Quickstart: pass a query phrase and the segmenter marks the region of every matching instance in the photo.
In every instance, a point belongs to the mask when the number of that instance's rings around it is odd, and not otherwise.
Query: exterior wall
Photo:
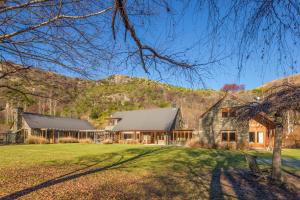
[[[183,128],[183,122],[181,110],[179,108],[178,114],[177,112],[176,118],[174,122],[174,124],[172,128],[172,130],[178,130]]]
[[[268,147],[269,142],[268,131],[267,127],[265,126],[253,119],[252,118],[249,122],[249,132],[253,132],[255,137],[254,138],[254,142],[250,142],[249,140],[249,147],[258,148],[264,148]],[[262,132],[263,134],[263,143],[259,143],[258,140],[258,132]]]
[[[228,108],[237,106],[241,104],[240,102],[232,98],[227,97],[219,102],[214,106],[206,113],[202,117],[199,122],[199,132],[197,136],[202,143],[210,145],[213,147],[220,146],[234,145],[238,148],[243,147],[248,144],[248,136],[249,124],[247,120],[244,121],[238,120],[234,117],[228,117],[226,118],[222,117],[222,108]],[[222,142],[221,131],[236,131],[236,142]]]

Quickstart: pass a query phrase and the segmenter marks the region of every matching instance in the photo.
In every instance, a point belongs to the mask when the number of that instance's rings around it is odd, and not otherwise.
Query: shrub
[[[106,139],[102,141],[102,144],[113,144],[113,143],[112,139]]]
[[[198,139],[190,139],[192,140],[188,141],[186,145],[189,147],[196,148],[201,148],[202,146],[202,144],[200,140]]]
[[[63,138],[59,138],[59,143],[78,143],[78,139],[77,138],[69,137],[61,137]]]
[[[194,138],[187,142],[186,146],[193,148],[208,148],[206,149],[214,148],[214,146],[213,145],[203,141],[197,138]]]
[[[26,138],[26,143],[29,144],[47,144],[49,143],[48,140],[42,137],[36,136],[28,136],[27,140]]]
[[[87,144],[89,144],[93,143],[93,140],[88,138],[86,139],[81,139],[80,138],[79,143]]]
[[[136,140],[120,140],[119,143],[122,144],[137,144],[140,143]]]

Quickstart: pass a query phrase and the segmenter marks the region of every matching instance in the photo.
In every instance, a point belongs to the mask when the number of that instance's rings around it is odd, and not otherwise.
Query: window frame
[[[249,143],[256,143],[255,138],[256,132],[251,131],[249,132],[248,133],[248,137]],[[250,134],[253,134],[253,141],[250,140],[251,136],[250,138]]]
[[[236,142],[237,137],[236,136],[236,131],[229,131],[228,134],[229,138],[229,142]],[[231,140],[231,138],[232,134],[231,136],[232,132],[234,135],[234,140]]]
[[[230,143],[237,142],[237,131],[235,130],[222,130],[221,133],[221,142],[225,142]],[[231,133],[234,133],[234,140],[232,140],[230,139]],[[223,140],[223,134],[226,134],[226,140]]]
[[[232,118],[236,117],[236,110],[235,112],[234,108],[221,108],[221,117],[224,118]]]

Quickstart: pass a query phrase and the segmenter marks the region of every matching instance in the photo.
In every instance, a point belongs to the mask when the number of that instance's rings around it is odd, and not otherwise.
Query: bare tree
[[[279,60],[290,59],[290,67],[294,64],[289,45],[296,45],[299,40],[299,5],[296,0],[281,1],[277,0],[252,1],[236,0],[227,1],[226,4],[215,0],[188,1],[148,0],[143,1],[131,0],[123,0],[103,1],[91,0],[85,1],[79,0],[62,0],[58,1],[42,0],[15,0],[13,1],[2,1],[0,12],[0,48],[2,61],[9,61],[22,65],[25,69],[36,66],[62,72],[73,72],[85,76],[89,75],[91,70],[106,71],[119,65],[134,68],[141,66],[146,73],[156,73],[162,74],[167,71],[170,75],[177,71],[181,75],[196,79],[202,79],[205,72],[210,71],[212,64],[218,63],[228,55],[219,56],[212,53],[206,58],[189,58],[190,53],[195,51],[195,47],[202,47],[200,51],[214,51],[216,38],[223,40],[227,37],[232,36],[234,52],[238,54],[239,62],[238,66],[242,69],[242,65],[253,54],[254,50],[261,50],[260,56],[265,57],[276,48],[281,53]],[[202,38],[196,39],[189,46],[177,48],[172,45],[173,41],[180,40],[175,22],[191,11],[196,15],[206,14],[208,28],[207,39],[211,45],[211,50],[203,47]],[[157,38],[148,38],[147,31],[152,29],[153,21],[163,17],[168,19],[167,23],[171,24],[167,31],[170,35],[163,36],[167,44],[163,45],[159,43],[155,44]],[[15,72],[15,68],[6,72],[1,71],[0,80]],[[7,87],[7,84],[2,84],[1,87]],[[14,68],[11,64],[8,68]]]
[[[283,127],[285,124],[286,119],[286,115],[288,111],[293,112],[300,112],[300,86],[292,84],[286,83],[279,86],[274,86],[265,91],[266,95],[264,99],[260,102],[255,101],[244,105],[237,109],[238,115],[241,120],[249,119],[255,116],[259,113],[266,113],[272,117],[276,125],[275,130],[274,143],[272,165],[272,178],[276,180],[281,181],[282,180],[281,167],[281,154],[283,131]]]

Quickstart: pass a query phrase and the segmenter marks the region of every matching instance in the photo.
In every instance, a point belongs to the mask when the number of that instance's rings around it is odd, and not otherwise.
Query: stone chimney
[[[15,108],[14,107],[13,114],[13,119],[14,125],[13,123],[12,131],[16,131],[22,128],[22,118],[23,108],[19,107]]]

